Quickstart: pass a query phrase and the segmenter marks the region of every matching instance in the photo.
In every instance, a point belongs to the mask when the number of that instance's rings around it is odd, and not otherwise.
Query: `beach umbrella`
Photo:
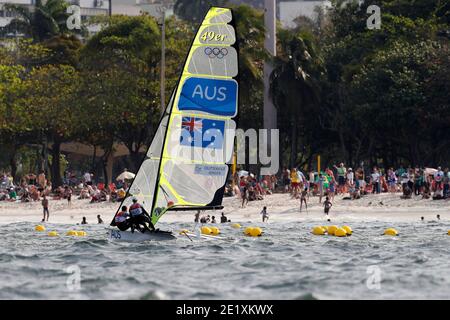
[[[425,174],[430,175],[435,175],[433,174],[437,173],[438,170],[433,168],[425,168]]]
[[[121,181],[134,179],[135,175],[135,174],[128,171],[125,171],[121,173],[116,179],[116,180]]]
[[[244,176],[248,176],[249,174],[249,172],[244,170],[241,170],[237,173],[239,177]]]

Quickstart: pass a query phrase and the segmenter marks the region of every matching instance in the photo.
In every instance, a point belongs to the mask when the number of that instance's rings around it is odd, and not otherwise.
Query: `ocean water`
[[[310,233],[312,226],[322,223],[312,221],[308,223],[272,223],[261,225],[264,231],[263,237],[254,238],[243,236],[243,231],[220,225],[222,235],[230,239],[209,241],[191,241],[184,236],[174,241],[137,243],[127,243],[108,240],[105,226],[91,225],[82,228],[88,233],[86,237],[64,237],[65,232],[75,227],[68,225],[47,225],[47,231],[56,230],[63,236],[57,237],[48,237],[47,232],[41,233],[34,231],[35,224],[29,223],[2,225],[0,229],[0,299],[450,299],[450,237],[446,234],[450,227],[450,222],[426,222],[391,224],[381,222],[348,223],[353,229],[354,233],[351,237],[339,238],[328,236],[315,236]],[[193,226],[185,224],[162,224],[158,227],[176,231]],[[401,234],[397,237],[381,236],[386,227],[395,227]]]

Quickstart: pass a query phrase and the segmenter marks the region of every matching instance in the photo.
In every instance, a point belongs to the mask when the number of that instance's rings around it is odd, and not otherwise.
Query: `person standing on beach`
[[[308,190],[306,186],[301,193],[300,198],[300,213],[302,210],[302,206],[303,202],[305,203],[305,207],[307,211],[307,204]]]
[[[354,184],[354,174],[351,167],[350,169],[349,167],[347,174],[346,179],[347,177],[347,183],[349,186]]]
[[[87,185],[91,185],[92,178],[91,173],[87,172],[86,172],[83,177],[84,179],[85,184]]]
[[[373,172],[371,176],[372,176],[372,181],[373,189],[372,193],[376,193],[379,194],[380,192],[380,175],[378,169],[375,167],[374,166]]]
[[[66,185],[65,188],[64,192],[64,196],[65,196],[68,202],[68,206],[71,207],[72,203],[71,201],[72,195],[73,192],[71,187]]]
[[[325,199],[323,206],[324,204],[324,212],[327,216],[329,215],[329,211],[332,206],[332,204],[328,197],[326,197],[326,201]]]
[[[245,204],[248,204],[249,200],[249,192],[246,186],[245,186],[242,191],[241,193],[242,201],[242,208],[246,207],[245,206]]]
[[[300,183],[298,174],[297,173],[297,169],[293,167],[290,173],[291,187],[291,194],[293,198],[297,198],[299,190]]]
[[[48,221],[49,217],[49,210],[48,205],[49,207],[49,202],[45,195],[44,195],[41,203],[43,208],[43,217],[42,222]]]
[[[337,192],[339,193],[343,193],[343,189],[345,186],[345,179],[347,171],[343,163],[340,163],[339,167],[335,166],[334,167],[336,168],[338,177],[338,187]]]
[[[269,218],[269,214],[267,212],[267,208],[268,207],[264,206],[262,212],[261,210],[262,220],[263,222],[267,222]]]
[[[37,180],[38,178],[38,183],[39,187],[43,190],[45,187],[47,182],[46,178],[45,173],[44,171],[41,171],[40,174],[39,173]]]
[[[318,183],[317,181],[318,186],[319,198],[319,203],[321,203],[323,195],[323,191],[324,179],[323,175],[320,173],[319,172]]]
[[[104,223],[103,220],[102,220],[100,215],[97,215],[98,223],[99,224],[103,224]]]

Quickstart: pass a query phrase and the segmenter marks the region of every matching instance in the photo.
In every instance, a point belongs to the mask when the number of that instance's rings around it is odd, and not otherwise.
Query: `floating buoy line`
[[[353,231],[351,227],[347,225],[341,227],[334,225],[328,226],[314,226],[310,232],[314,235],[327,235],[339,237],[346,237],[352,235]],[[244,229],[243,234],[247,236],[254,237],[259,237],[263,235],[263,230],[259,227],[255,227],[249,226]],[[221,233],[219,228],[214,226],[202,226],[200,229],[201,234],[206,235],[210,235],[215,236]],[[68,236],[80,237],[87,236],[87,232],[80,230],[68,230],[65,235]],[[399,232],[394,228],[388,228],[384,230],[383,235],[390,236],[399,236]],[[45,232],[47,228],[43,225],[35,225],[35,231],[40,232]],[[50,231],[46,234],[50,237],[58,237],[59,233],[56,231]],[[242,225],[235,223],[230,226],[236,229],[240,229]],[[186,229],[182,229],[179,233],[180,235],[185,234],[191,232]],[[450,236],[450,230],[448,230],[446,234]]]

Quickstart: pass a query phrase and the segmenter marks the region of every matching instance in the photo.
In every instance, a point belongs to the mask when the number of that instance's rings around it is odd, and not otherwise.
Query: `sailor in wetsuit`
[[[143,234],[145,231],[146,230],[150,232],[155,231],[155,228],[151,221],[151,219],[147,212],[144,209],[138,202],[136,198],[133,198],[133,204],[130,206],[129,210],[131,218],[131,228],[133,233],[135,228],[138,228]],[[144,228],[140,228],[141,225]],[[148,227],[147,225],[146,223],[148,223]]]
[[[122,231],[126,231],[129,227],[130,229],[130,224],[129,219],[126,219],[129,217],[129,213],[127,212],[127,208],[126,206],[122,206],[121,211],[119,211],[115,217],[115,223],[118,228]]]

